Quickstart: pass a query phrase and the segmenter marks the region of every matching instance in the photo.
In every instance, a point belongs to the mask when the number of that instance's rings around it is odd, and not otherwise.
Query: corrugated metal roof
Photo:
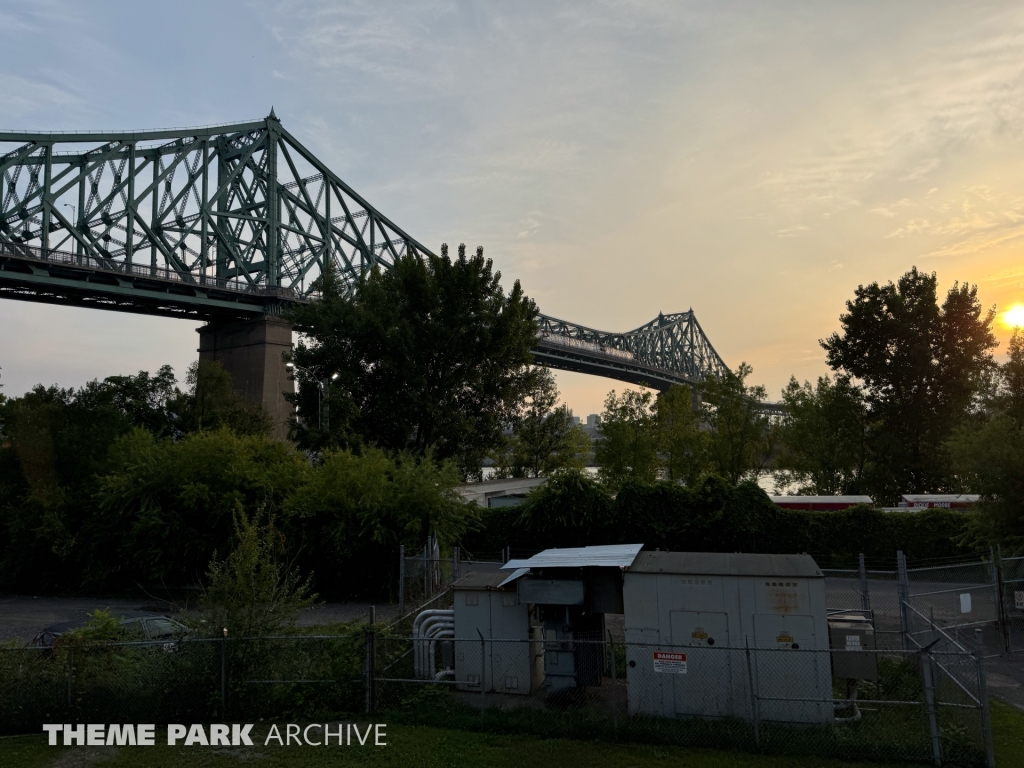
[[[515,569],[527,567],[528,559],[513,559],[508,561],[500,567],[503,570]]]
[[[726,553],[642,552],[626,573],[660,573],[694,575],[715,575],[801,577],[823,577],[822,572],[810,555],[794,555]]]
[[[514,581],[530,572],[530,568],[518,568],[505,578],[498,586],[502,587],[509,583]]]
[[[625,567],[631,565],[644,545],[642,544],[591,546],[579,548],[558,548],[545,550],[526,560],[512,560],[501,567],[505,570],[512,570],[523,568],[605,566],[610,567]]]
[[[499,571],[491,572],[470,572],[452,584],[453,590],[481,590],[496,589],[501,587],[506,580],[506,573]]]

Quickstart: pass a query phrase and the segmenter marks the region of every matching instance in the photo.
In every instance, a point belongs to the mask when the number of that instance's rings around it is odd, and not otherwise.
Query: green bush
[[[614,499],[594,480],[581,474],[570,480],[555,478],[533,492],[524,505],[487,511],[483,516],[481,529],[465,537],[462,544],[471,551],[496,551],[508,545],[519,552],[538,551],[547,547],[626,543],[643,543],[649,548],[686,551],[809,553],[822,565],[849,563],[863,552],[869,561],[894,561],[895,550],[902,550],[911,561],[972,555],[961,541],[973,513],[937,509],[918,512],[886,512],[865,506],[830,512],[787,510],[777,507],[754,482],[733,486],[721,478],[709,477],[692,488],[664,482],[626,484]]]

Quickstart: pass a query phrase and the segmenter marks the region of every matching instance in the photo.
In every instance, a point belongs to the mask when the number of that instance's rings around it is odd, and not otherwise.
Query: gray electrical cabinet
[[[661,716],[736,717],[749,720],[752,716],[751,682],[760,697],[757,714],[761,720],[806,723],[830,722],[833,715],[829,653],[797,653],[801,650],[828,650],[829,642],[823,574],[809,555],[791,555],[641,552],[623,576],[629,713]]]
[[[856,680],[876,681],[878,677],[876,648],[874,629],[872,622],[862,614],[852,613],[833,613],[828,617],[833,673],[835,677]]]
[[[538,627],[531,634],[530,607],[519,599],[515,582],[499,587],[508,575],[504,573],[481,573],[471,572],[453,584],[455,620],[454,665],[457,690],[479,691],[482,676],[485,691],[527,695],[543,683],[543,654]]]

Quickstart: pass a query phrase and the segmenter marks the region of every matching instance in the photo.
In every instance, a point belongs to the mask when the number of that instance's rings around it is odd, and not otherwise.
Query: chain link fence
[[[846,612],[861,613],[873,620],[877,645],[881,649],[911,649],[907,635],[911,621],[907,612],[912,609],[927,617],[929,622],[942,629],[964,647],[981,650],[986,657],[1024,650],[1024,557],[1002,558],[998,549],[975,561],[909,567],[901,553],[897,553],[895,569],[866,568],[862,555],[858,569],[821,569],[826,578],[826,602],[831,613]]]
[[[1001,604],[1005,621],[1004,632],[1004,640],[1008,651],[1024,651],[1024,557],[1015,557],[1011,558],[1000,558],[1000,575],[1002,584],[1001,595]]]
[[[447,590],[453,582],[468,572],[498,572],[507,558],[503,555],[482,554],[475,557],[470,556],[459,547],[453,547],[451,551],[443,554],[435,537],[428,537],[423,549],[410,554],[403,544],[399,549],[399,595],[398,606],[401,613],[432,600]]]
[[[529,640],[413,636],[415,619],[423,607],[441,615],[452,608],[452,592],[443,582],[471,569],[453,553],[449,572],[416,602],[421,605],[387,626],[357,625],[337,636],[190,639],[173,642],[90,644],[69,640],[51,649],[0,647],[0,733],[37,732],[43,722],[193,722],[260,719],[327,720],[375,711],[401,722],[540,735],[710,747],[852,759],[935,761],[950,765],[984,765],[992,752],[982,655],[1024,646],[1024,557],[909,568],[900,556],[895,568],[824,569],[828,612],[863,615],[873,620],[875,648],[834,649],[650,645],[624,642],[621,633],[554,640],[535,633]],[[408,575],[419,580],[434,567],[427,548],[424,571]]]
[[[937,750],[946,765],[984,765],[989,733],[981,661],[911,608],[914,650],[832,650],[656,646],[603,639],[543,640],[442,640],[417,650],[417,639],[362,628],[340,636],[196,639],[169,643],[70,644],[51,650],[6,647],[0,651],[0,728],[5,734],[37,732],[44,722],[193,722],[284,718],[292,721],[325,720],[374,711],[405,722],[565,737],[592,738],[876,760],[932,760]],[[431,653],[418,667],[416,653]]]
[[[749,750],[780,754],[807,754],[851,760],[932,761],[937,754],[946,765],[985,765],[988,728],[979,658],[952,644],[923,651],[883,650],[833,650],[701,647],[619,643],[610,640],[442,640],[432,645],[428,675],[416,669],[417,638],[375,638],[372,706],[379,711],[399,713],[417,723],[581,738],[614,738],[624,741]],[[864,679],[850,679],[835,672],[850,674],[851,664]]]
[[[221,719],[286,717],[313,718],[365,710],[365,634],[361,630],[344,635],[247,638],[190,639],[173,642],[114,643],[57,643],[53,649],[0,647],[0,734],[38,732],[44,722],[200,722]]]

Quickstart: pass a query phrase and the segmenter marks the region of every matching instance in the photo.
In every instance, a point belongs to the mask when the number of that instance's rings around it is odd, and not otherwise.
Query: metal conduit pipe
[[[426,666],[423,662],[426,656],[425,644],[422,640],[424,630],[435,622],[454,623],[454,609],[428,609],[419,613],[414,620],[413,629],[414,661],[414,668],[417,679],[423,679],[428,676],[429,671],[423,672]]]
[[[434,681],[440,681],[448,678],[455,679],[455,669],[444,669],[437,673],[434,677]]]
[[[454,622],[443,617],[433,617],[423,623],[420,629],[420,638],[418,642],[418,655],[417,659],[419,672],[417,676],[421,679],[429,679],[433,673],[432,658],[429,654],[429,640],[440,631],[447,630],[454,632]]]
[[[453,617],[441,615],[427,617],[419,626],[418,634],[414,640],[416,651],[414,665],[418,679],[428,679],[430,674],[427,661],[427,646],[425,640],[432,627],[440,625],[453,626]]]
[[[852,680],[848,686],[848,697],[846,701],[834,703],[834,713],[837,714],[841,711],[852,709],[853,715],[842,717],[834,716],[834,722],[839,723],[859,722],[862,718],[862,714],[857,705],[858,689],[858,680]]]
[[[420,612],[414,620],[413,627],[413,636],[415,637],[419,635],[419,631],[420,626],[424,620],[433,616],[443,615],[454,618],[454,609],[429,609]]]
[[[454,638],[455,633],[454,626],[447,628],[442,628],[431,636],[428,643],[427,663],[425,670],[429,676],[433,671],[433,664],[435,657],[436,644],[440,639],[449,637]]]

